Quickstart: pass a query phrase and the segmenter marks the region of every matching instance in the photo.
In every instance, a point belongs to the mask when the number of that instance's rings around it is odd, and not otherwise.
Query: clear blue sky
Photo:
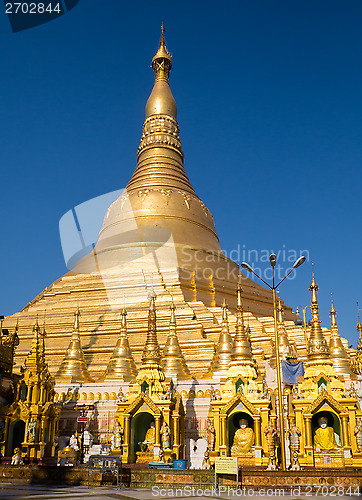
[[[149,65],[159,42],[161,20],[165,22],[167,44],[175,59],[170,82],[178,107],[186,170],[197,193],[213,213],[223,249],[230,251],[240,245],[242,250],[307,250],[315,265],[323,325],[329,326],[330,295],[332,291],[341,334],[355,344],[357,315],[356,301],[361,299],[361,256],[362,64],[362,5],[361,1],[234,1],[124,2],[120,0],[81,0],[75,8],[61,18],[29,30],[13,34],[4,11],[0,15],[1,59],[0,155],[1,175],[1,312],[6,315],[17,311],[66,271],[59,238],[58,221],[71,208],[91,198],[125,186],[134,169],[144,115],[144,107],[154,81]],[[311,262],[300,267],[297,277],[281,287],[281,295],[290,306],[310,303]]]

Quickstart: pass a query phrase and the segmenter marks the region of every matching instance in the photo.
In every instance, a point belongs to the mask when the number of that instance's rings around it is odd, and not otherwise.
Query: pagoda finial
[[[79,319],[81,315],[79,307],[79,305],[78,304],[77,309],[74,314],[74,331],[79,331]]]
[[[331,322],[331,334],[335,329],[336,327],[338,332],[338,330],[336,318],[336,313],[337,315],[335,308],[334,308],[332,292],[331,295],[331,308],[330,312]]]
[[[169,75],[172,68],[172,56],[166,47],[165,36],[164,37],[165,30],[162,23],[161,30],[161,37],[159,47],[153,59],[151,64],[154,74],[155,81],[153,89],[147,102],[145,111],[146,119],[153,115],[167,115],[177,120],[177,108],[176,103],[169,86]],[[183,154],[180,146],[180,151],[183,156]]]
[[[277,311],[278,315],[277,316],[279,325],[280,324],[284,323],[283,312],[284,312],[284,308],[282,304],[280,299],[278,299]]]
[[[358,338],[357,343],[359,342],[362,349],[362,327],[360,319],[360,313],[361,309],[358,308],[359,304],[357,300],[358,321],[357,328],[357,332],[359,332],[359,340]]]
[[[358,307],[358,303],[357,301],[358,315],[357,331],[359,335],[357,339],[357,350],[355,358],[353,361],[352,365],[352,369],[354,373],[358,375],[362,375],[362,327],[360,319],[360,310]]]
[[[126,316],[127,318],[127,312],[125,307],[123,307],[121,314],[122,318],[121,319],[121,329],[122,331],[126,330],[127,326],[127,321]]]
[[[308,341],[307,349],[307,353],[308,359],[319,360],[329,360],[329,350],[327,342],[323,334],[321,325],[321,321],[319,317],[319,309],[318,300],[317,296],[318,286],[315,280],[314,273],[314,269],[313,267],[312,277],[312,281],[309,289],[311,292],[311,310],[312,314],[311,325],[311,330],[310,335]]]
[[[228,307],[225,299],[224,297],[222,308],[222,323],[226,322],[227,324],[228,320]]]
[[[172,54],[167,50],[164,33],[166,32],[162,21],[161,28],[161,36],[159,48],[152,60],[152,67],[154,71],[155,79],[162,80],[167,80],[172,67]]]
[[[170,325],[176,325],[176,321],[175,312],[176,308],[172,298],[172,302],[170,308],[171,315],[170,318]]]

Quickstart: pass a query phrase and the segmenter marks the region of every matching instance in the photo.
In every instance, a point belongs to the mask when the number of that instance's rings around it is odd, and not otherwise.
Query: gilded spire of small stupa
[[[127,319],[126,321],[127,313],[125,307],[121,313],[121,324],[120,333],[114,350],[109,362],[105,373],[101,380],[104,381],[115,381],[128,382],[135,379],[137,372],[133,357],[130,348],[127,333]]]
[[[277,312],[277,325],[278,331],[279,351],[282,358],[285,359],[289,358],[296,359],[296,352],[292,347],[289,340],[284,320],[284,308],[282,304],[280,299],[278,299]]]
[[[360,313],[358,309],[358,316],[357,331],[359,335],[357,339],[357,349],[355,359],[353,360],[352,369],[354,373],[358,375],[362,375],[362,325],[360,319]],[[358,308],[358,304],[357,302],[357,306]]]
[[[239,375],[246,378],[250,378],[254,379],[257,378],[257,366],[253,357],[251,349],[251,345],[246,333],[245,328],[243,312],[242,299],[241,295],[242,293],[242,289],[239,281],[237,288],[237,298],[236,321],[236,332],[232,344],[231,359],[228,372],[229,377],[235,377]]]
[[[45,344],[46,330],[45,326],[46,324],[45,320],[46,316],[46,310],[44,313],[43,327],[41,332],[40,333],[40,355],[42,364],[45,364]]]
[[[352,374],[351,366],[349,357],[343,345],[342,341],[340,337],[336,319],[336,311],[333,304],[333,298],[331,301],[331,308],[330,312],[331,322],[331,333],[329,345],[330,353],[334,368],[338,376],[340,375],[347,376],[349,379]]]
[[[143,364],[160,364],[161,358],[161,351],[158,342],[157,338],[156,321],[156,308],[155,303],[156,295],[153,290],[150,296],[150,303],[148,315],[148,328],[146,342],[143,351],[142,360]]]
[[[92,379],[88,371],[81,343],[80,334],[80,326],[79,322],[80,314],[79,306],[74,315],[75,316],[72,336],[63,360],[55,378],[57,382],[68,382],[73,383],[92,382]]]
[[[221,331],[215,353],[209,369],[205,377],[215,375],[213,376],[227,377],[229,365],[231,361],[232,345],[232,338],[229,332],[228,313],[228,307],[224,298],[224,301],[222,307],[222,320]]]
[[[176,328],[176,317],[175,312],[176,308],[173,301],[172,302],[170,309],[171,314],[170,319],[169,332],[163,352],[162,364],[166,378],[191,379],[192,377],[190,373],[185,360],[182,354],[177,335]]]
[[[40,373],[44,367],[42,352],[41,334],[41,330],[38,321],[38,315],[35,322],[33,329],[33,336],[30,350],[25,361],[25,367],[34,373]]]
[[[312,276],[312,281],[309,289],[311,292],[311,310],[312,314],[310,335],[308,340],[307,353],[308,361],[314,360],[331,363],[329,348],[326,340],[322,332],[321,321],[319,317],[319,310],[317,294],[318,288],[314,275],[314,270]]]
[[[148,314],[148,327],[147,336],[142,356],[142,365],[140,366],[136,380],[140,387],[146,381],[149,389],[149,395],[156,394],[160,395],[166,391],[166,387],[164,383],[165,379],[165,375],[161,363],[161,351],[157,340],[156,319],[156,308],[155,303],[156,295],[153,289],[150,295],[150,302]]]

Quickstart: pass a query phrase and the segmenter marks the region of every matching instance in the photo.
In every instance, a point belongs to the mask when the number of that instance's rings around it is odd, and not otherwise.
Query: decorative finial
[[[313,266],[312,275],[312,280],[309,289],[312,293],[312,303],[318,303],[317,296],[318,289],[319,289],[317,284],[315,280],[314,269],[314,267]],[[312,265],[314,266],[314,262],[312,260]]]
[[[222,320],[223,322],[227,322],[228,318],[227,309],[228,311],[228,306],[227,306],[225,298],[224,297],[222,308]]]
[[[278,299],[277,311],[278,313],[278,323],[283,323],[284,319],[283,318],[283,314],[284,308],[282,304],[280,299]]]
[[[75,331],[79,331],[79,318],[81,315],[79,307],[79,303],[77,307],[77,308],[74,314],[75,319],[74,320],[74,329]]]
[[[239,275],[239,281],[237,287],[237,307],[238,309],[242,309],[242,299],[241,294],[243,290],[242,289],[240,281],[240,273]]]
[[[360,313],[361,309],[359,307],[358,309],[359,303],[357,300],[357,305],[358,319],[357,330],[360,334],[361,337],[362,333],[362,327],[360,319]]]
[[[121,321],[121,325],[122,329],[125,329],[127,324],[126,320],[127,312],[125,306],[124,306],[122,311],[121,312],[121,317],[122,315]]]
[[[170,320],[170,324],[176,324],[176,320],[175,313],[176,308],[172,297],[172,302],[170,307],[171,315]]]
[[[337,313],[334,307],[333,300],[333,296],[331,291],[331,308],[330,312],[331,322],[331,329],[337,325],[336,319],[336,315]]]

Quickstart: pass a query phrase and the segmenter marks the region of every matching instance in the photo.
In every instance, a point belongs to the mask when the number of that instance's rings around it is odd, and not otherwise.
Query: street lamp
[[[281,454],[282,464],[282,470],[285,471],[286,467],[285,443],[283,409],[282,402],[282,394],[281,379],[280,364],[279,341],[277,323],[276,296],[276,290],[285,279],[290,275],[292,271],[300,266],[305,262],[306,258],[305,256],[301,256],[294,264],[292,268],[276,286],[275,283],[275,266],[277,261],[277,257],[273,252],[269,258],[270,264],[272,268],[272,286],[257,274],[248,263],[244,262],[240,264],[243,269],[254,274],[257,277],[267,286],[272,290],[273,296],[274,326],[276,362],[277,374],[278,396],[279,419],[280,425]]]

